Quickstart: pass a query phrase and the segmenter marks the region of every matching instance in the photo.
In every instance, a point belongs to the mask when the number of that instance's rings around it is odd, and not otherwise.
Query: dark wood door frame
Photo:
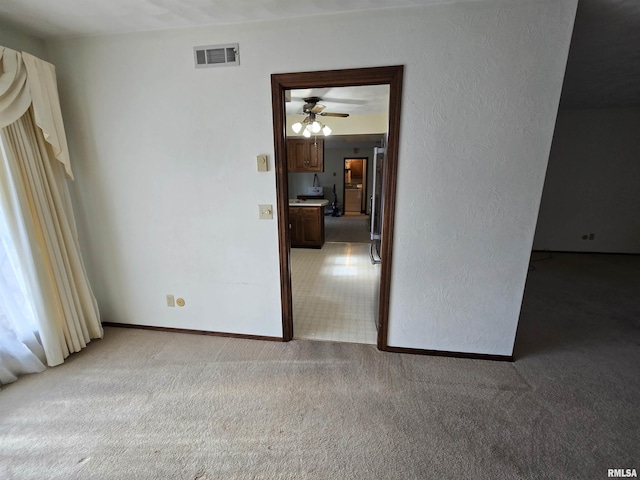
[[[387,341],[394,221],[398,152],[400,124],[403,73],[403,66],[395,66],[293,73],[273,74],[271,78],[276,184],[280,265],[281,300],[282,310],[283,340],[290,341],[293,337],[293,325],[290,244],[288,205],[288,177],[286,151],[286,130],[285,91],[293,89],[299,89],[378,85],[390,85],[388,138],[386,154],[384,183],[385,193],[385,209],[383,213],[382,228],[381,256],[384,260],[381,266],[379,306],[379,319],[377,345],[380,350],[388,350]]]

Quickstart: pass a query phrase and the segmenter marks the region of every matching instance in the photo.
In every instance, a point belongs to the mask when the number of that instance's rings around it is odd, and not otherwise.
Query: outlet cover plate
[[[268,171],[268,166],[267,155],[258,155],[257,158],[257,168],[258,172],[264,172]]]

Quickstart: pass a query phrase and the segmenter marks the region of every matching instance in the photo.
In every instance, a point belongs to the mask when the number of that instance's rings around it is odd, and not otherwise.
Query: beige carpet
[[[0,390],[0,479],[485,479],[605,479],[609,468],[639,468],[640,413],[638,408],[640,359],[639,325],[640,257],[561,255],[537,264],[529,279],[516,352],[518,360],[512,363],[382,353],[367,345],[302,341],[280,343],[114,328],[106,328],[105,336],[60,366],[25,378]]]

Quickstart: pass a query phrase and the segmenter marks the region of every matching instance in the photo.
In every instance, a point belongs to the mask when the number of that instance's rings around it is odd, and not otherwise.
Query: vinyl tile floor
[[[369,257],[369,243],[328,242],[320,249],[291,248],[294,338],[316,340],[376,344],[377,334],[374,318],[374,307],[376,295],[376,284],[379,280],[379,266],[372,266]]]

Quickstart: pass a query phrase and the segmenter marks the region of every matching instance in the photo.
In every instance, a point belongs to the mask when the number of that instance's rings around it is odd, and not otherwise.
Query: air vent
[[[239,56],[238,43],[232,44],[206,46],[200,46],[194,47],[195,64],[196,68],[239,65]]]

